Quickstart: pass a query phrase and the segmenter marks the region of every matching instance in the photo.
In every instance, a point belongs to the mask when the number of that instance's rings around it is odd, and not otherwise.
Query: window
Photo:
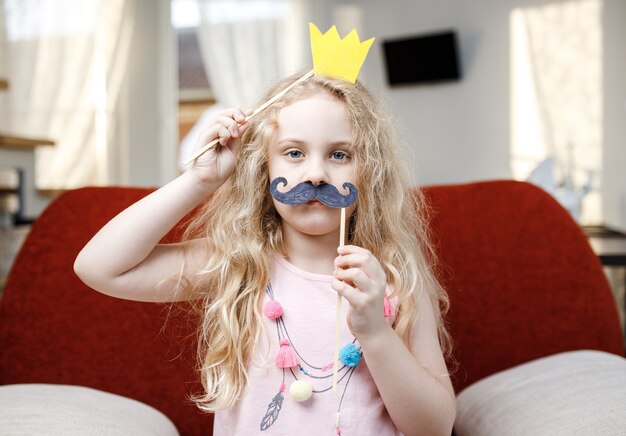
[[[602,0],[578,0],[516,9],[511,12],[511,149],[512,171],[515,178],[526,179],[534,168],[546,158],[552,158],[557,197],[569,188],[578,195],[591,180],[593,191],[584,197],[580,222],[586,224],[598,224],[602,221],[600,197],[598,190],[600,173],[602,169],[602,103]]]

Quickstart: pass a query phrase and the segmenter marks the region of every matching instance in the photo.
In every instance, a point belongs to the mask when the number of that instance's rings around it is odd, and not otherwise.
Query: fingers
[[[349,285],[359,289],[366,289],[371,286],[373,282],[362,269],[358,268],[350,268],[346,269],[339,269],[335,270],[334,276],[339,280]]]
[[[335,290],[346,298],[350,303],[359,305],[367,302],[380,300],[384,297],[386,286],[386,276],[382,267],[379,262],[368,250],[355,246],[345,246],[338,249],[339,255],[335,260],[335,271],[332,286]]]
[[[203,145],[217,139],[221,145],[228,145],[230,140],[238,138],[244,133],[248,126],[246,119],[246,112],[236,108],[231,108],[222,111],[213,119],[200,136],[199,140]]]
[[[361,247],[350,245],[338,247],[339,256],[335,260],[335,268],[340,271],[343,270],[342,275],[348,280],[353,280],[355,284],[359,287],[359,283],[362,283],[369,279],[379,285],[386,285],[386,275],[379,261],[367,250]]]
[[[338,249],[339,256],[335,260],[335,271],[331,286],[338,294],[346,299],[350,305],[350,309],[348,313],[348,322],[351,331],[359,341],[378,331],[385,325],[384,308],[384,298],[387,285],[386,276],[382,266],[373,254],[364,248],[348,245]]]
[[[361,292],[347,283],[334,277],[331,283],[331,287],[340,295],[345,298],[352,305],[359,305],[363,297]]]
[[[228,128],[233,138],[239,138],[247,128],[249,124],[247,121],[248,116],[253,112],[249,108],[244,111],[240,109],[228,109],[222,112],[222,116],[226,118],[224,121],[228,123]]]
[[[377,316],[383,314],[384,303],[383,302],[385,288],[377,285],[368,279],[362,282],[358,280],[355,282],[350,282],[340,278],[342,273],[338,272],[331,282],[331,287],[340,295],[345,298],[356,313],[362,314],[367,312],[375,314]]]
[[[246,118],[244,112],[239,109],[228,109],[223,111],[217,116],[215,117],[214,121],[217,128],[217,136],[221,145],[226,145],[231,138],[238,138],[244,132],[240,131],[240,124],[245,124]]]

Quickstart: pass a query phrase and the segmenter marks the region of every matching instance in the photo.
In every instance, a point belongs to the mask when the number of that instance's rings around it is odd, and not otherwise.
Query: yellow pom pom
[[[289,392],[290,396],[296,401],[302,402],[307,400],[311,397],[312,393],[312,385],[307,381],[301,380],[297,380],[290,385]]]

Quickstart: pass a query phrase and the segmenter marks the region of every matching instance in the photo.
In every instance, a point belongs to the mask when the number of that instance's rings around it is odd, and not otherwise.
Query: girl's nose
[[[323,163],[316,160],[310,160],[307,164],[303,181],[312,183],[314,185],[318,185],[326,183],[329,183],[329,178],[326,167]]]

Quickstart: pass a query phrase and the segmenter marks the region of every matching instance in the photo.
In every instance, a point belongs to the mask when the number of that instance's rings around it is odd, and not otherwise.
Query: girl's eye
[[[303,155],[301,151],[297,150],[292,150],[287,153],[289,157],[294,158],[301,158]]]
[[[336,151],[332,153],[332,158],[338,160],[344,160],[348,158],[349,157],[347,153],[342,151]]]

